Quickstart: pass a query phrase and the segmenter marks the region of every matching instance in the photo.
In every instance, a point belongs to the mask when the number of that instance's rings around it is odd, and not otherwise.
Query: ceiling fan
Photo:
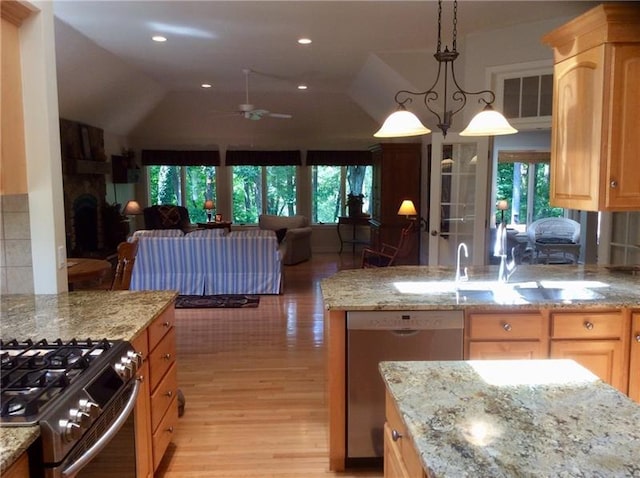
[[[259,120],[266,116],[273,118],[284,119],[288,119],[292,118],[292,114],[280,113],[275,113],[265,109],[257,108],[249,102],[249,76],[252,70],[248,69],[243,69],[243,73],[245,74],[245,103],[239,105],[238,108],[239,113],[245,118],[251,120]]]

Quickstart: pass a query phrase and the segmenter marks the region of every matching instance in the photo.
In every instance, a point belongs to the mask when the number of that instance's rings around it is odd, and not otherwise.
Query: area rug
[[[241,308],[258,307],[260,298],[252,295],[179,295],[176,301],[175,308]]]

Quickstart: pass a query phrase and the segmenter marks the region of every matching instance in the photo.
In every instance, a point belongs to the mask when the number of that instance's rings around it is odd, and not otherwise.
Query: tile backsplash
[[[31,249],[30,219],[27,194],[19,194],[17,195],[0,195],[0,294],[7,294],[34,293],[34,288]]]

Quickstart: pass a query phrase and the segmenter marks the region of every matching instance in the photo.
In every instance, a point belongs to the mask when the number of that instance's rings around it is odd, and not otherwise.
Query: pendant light
[[[375,133],[374,137],[382,138],[414,136],[426,134],[431,132],[415,115],[407,110],[405,105],[411,102],[413,97],[421,97],[424,104],[429,111],[436,116],[438,121],[437,125],[445,137],[451,125],[453,116],[463,109],[467,102],[467,97],[481,95],[479,102],[485,102],[485,108],[473,118],[468,127],[459,134],[463,136],[487,136],[511,134],[517,133],[502,114],[493,109],[492,105],[495,100],[495,94],[490,90],[483,90],[475,92],[466,91],[459,85],[455,74],[454,63],[459,55],[457,48],[457,0],[453,1],[453,34],[452,51],[446,45],[442,51],[441,35],[442,0],[438,0],[438,19],[437,48],[434,56],[438,64],[437,76],[430,88],[425,91],[417,92],[401,90],[396,93],[395,100],[398,106],[397,111],[391,114],[385,121],[380,129]],[[436,89],[442,73],[444,86],[442,90],[443,112],[437,112],[432,107],[432,103],[440,99],[440,95]],[[448,91],[449,83],[456,88],[453,92]]]

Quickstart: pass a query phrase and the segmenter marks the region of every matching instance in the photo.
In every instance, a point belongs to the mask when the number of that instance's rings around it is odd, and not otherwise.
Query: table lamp
[[[412,201],[410,200],[403,200],[397,213],[399,215],[404,215],[408,218],[406,219],[411,219],[410,216],[417,216],[417,212],[415,207]]]
[[[207,222],[211,222],[212,220],[212,210],[215,209],[215,204],[213,200],[207,199],[209,200],[205,200],[203,208],[204,209],[206,210],[207,218]]]

